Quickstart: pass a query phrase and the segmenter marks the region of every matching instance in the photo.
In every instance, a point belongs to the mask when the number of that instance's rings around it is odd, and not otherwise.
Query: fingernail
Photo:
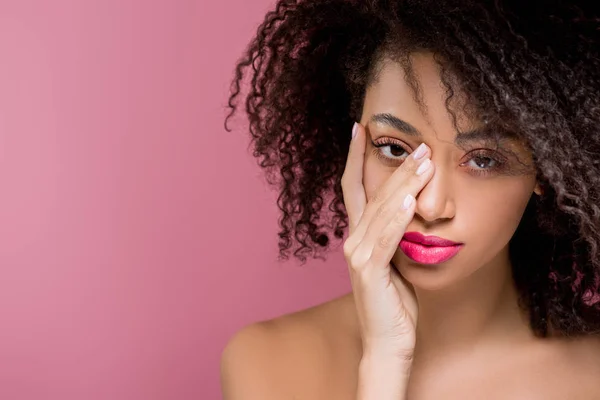
[[[354,139],[357,133],[358,128],[358,124],[355,122],[352,129],[352,139]]]
[[[414,200],[414,197],[410,194],[408,194],[405,198],[403,204],[404,209],[409,209],[412,204]]]
[[[417,169],[416,171],[416,175],[422,175],[429,167],[431,162],[430,159],[426,159]]]
[[[426,148],[424,143],[422,143],[415,151],[414,155],[414,159],[417,160],[421,159],[425,154],[426,152]]]

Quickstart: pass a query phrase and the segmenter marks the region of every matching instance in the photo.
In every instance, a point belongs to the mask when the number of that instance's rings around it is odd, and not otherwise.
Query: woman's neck
[[[507,344],[521,342],[532,338],[533,334],[529,326],[527,315],[518,305],[518,295],[512,278],[510,262],[507,251],[500,254],[493,260],[459,283],[451,287],[433,291],[428,291],[415,288],[419,306],[419,314],[417,328],[417,343],[415,351],[415,358],[433,354],[475,351],[479,346],[487,344]]]

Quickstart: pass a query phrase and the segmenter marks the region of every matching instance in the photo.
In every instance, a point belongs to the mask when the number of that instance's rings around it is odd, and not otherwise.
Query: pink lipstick
[[[418,232],[406,232],[401,240],[399,245],[401,249],[409,258],[418,263],[425,264],[438,264],[447,261],[456,255],[462,248],[464,244],[433,236],[425,236]]]

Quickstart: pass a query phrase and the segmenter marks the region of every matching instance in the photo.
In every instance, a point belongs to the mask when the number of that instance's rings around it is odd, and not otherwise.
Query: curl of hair
[[[270,183],[279,185],[278,206],[282,213],[279,236],[280,259],[288,259],[288,252],[295,244],[294,256],[305,263],[307,252],[316,258],[330,247],[330,234],[341,240],[348,223],[340,182],[345,165],[353,122],[360,119],[365,89],[377,74],[377,67],[384,58],[398,60],[410,74],[410,54],[421,50],[434,53],[447,89],[447,107],[457,88],[468,95],[467,107],[497,130],[514,134],[525,140],[533,154],[537,177],[545,192],[542,196],[533,196],[509,245],[514,279],[520,294],[520,305],[529,311],[531,328],[538,335],[561,334],[566,336],[600,333],[600,95],[600,11],[596,1],[576,4],[558,0],[509,1],[491,0],[279,0],[274,10],[269,12],[237,65],[228,104],[230,111],[224,126],[236,111],[245,73],[250,70],[251,79],[245,102],[254,152]]]

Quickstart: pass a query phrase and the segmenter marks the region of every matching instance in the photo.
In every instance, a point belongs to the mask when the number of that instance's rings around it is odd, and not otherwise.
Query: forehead
[[[437,137],[454,140],[456,129],[446,104],[447,93],[441,79],[439,67],[434,60],[432,55],[427,53],[415,53],[411,58],[411,73],[407,74],[400,63],[387,59],[381,62],[376,71],[373,79],[366,91],[363,112],[363,119],[367,120],[376,114],[387,114],[396,116],[416,128],[419,132],[434,133]],[[456,127],[461,131],[467,131],[484,126],[478,119],[469,116],[461,110],[463,96],[459,91],[455,91],[450,106],[456,117]]]
[[[444,141],[452,142],[460,148],[472,142],[480,143],[521,142],[516,136],[505,134],[488,126],[472,113],[465,112],[466,98],[454,82],[451,101],[447,103],[448,94],[447,89],[442,83],[439,67],[430,53],[416,53],[411,56],[410,73],[406,72],[405,68],[398,62],[385,59],[377,66],[372,80],[366,91],[363,112],[363,122],[385,129],[392,129],[407,135],[422,139],[430,135]],[[455,122],[449,109],[454,113]]]

